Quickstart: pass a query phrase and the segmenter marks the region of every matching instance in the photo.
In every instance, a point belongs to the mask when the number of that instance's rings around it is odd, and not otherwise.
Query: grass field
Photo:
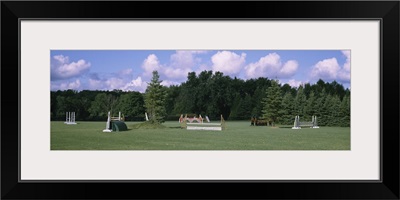
[[[51,122],[51,150],[350,150],[350,127],[322,127],[318,129],[305,128],[298,130],[293,130],[290,128],[283,128],[259,126],[250,126],[250,122],[243,122],[239,121],[235,122],[227,121],[227,130],[221,131],[211,131],[189,130],[181,129],[179,123],[174,121],[163,123],[168,128],[160,129],[132,129],[137,122],[126,122],[129,131],[105,133],[101,132],[105,127],[105,122],[77,122],[77,125],[67,125],[62,122]]]

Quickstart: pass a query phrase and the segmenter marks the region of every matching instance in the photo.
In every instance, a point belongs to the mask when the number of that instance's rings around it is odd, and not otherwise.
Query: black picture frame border
[[[305,183],[303,182],[312,183],[381,183],[382,179],[376,180],[364,180],[360,179],[348,180],[292,180],[289,179],[285,180],[255,180],[251,179],[231,180],[225,179],[211,180],[174,180],[155,179],[151,180],[21,180],[21,152],[19,151],[19,168],[18,179],[20,183],[78,183],[76,182],[85,183],[172,183],[176,182],[185,183],[207,183],[211,182],[216,183]],[[56,18],[19,18],[19,33],[21,29],[21,21],[66,21],[70,22],[79,21],[87,21],[91,22],[96,21],[104,22],[117,21],[115,22],[124,21],[140,21],[144,22],[157,21],[163,21],[167,22],[174,21],[232,21],[246,21],[250,22],[255,21],[297,21],[301,22],[310,21],[367,21],[374,21],[379,22],[380,27],[379,30],[381,36],[383,28],[382,24],[383,20],[380,18],[331,18],[327,19],[319,18],[312,19],[308,18],[276,18],[272,19],[266,18],[253,18],[249,19],[237,18],[183,18],[185,19],[177,18],[111,18],[86,18],[82,19],[70,18],[64,18],[60,19]],[[380,102],[382,102],[382,96],[381,92],[383,89],[383,71],[381,67],[379,70],[380,76],[379,81],[381,86],[380,89]],[[380,140],[380,157],[379,161],[380,169],[382,168],[382,140]],[[380,43],[378,48],[383,49],[383,37],[379,37]],[[19,150],[21,149],[21,132],[19,129]],[[21,49],[19,49],[19,62],[21,61]],[[380,126],[380,139],[382,136],[382,126]],[[19,64],[19,84],[20,82],[20,71],[21,65]],[[379,66],[384,66],[381,59]],[[382,170],[381,172],[380,170],[379,177],[383,176]],[[19,88],[19,96],[21,93],[21,88]],[[380,58],[384,55],[380,52]],[[380,106],[380,110],[382,110],[382,103]],[[21,39],[19,36],[19,45]],[[20,123],[18,128],[22,127]],[[19,122],[22,120],[19,117]]]
[[[287,199],[399,199],[399,127],[392,124],[399,124],[399,1],[355,1],[351,2],[337,1],[290,1],[224,2],[165,2],[149,2],[127,1],[120,2],[94,1],[79,2],[75,1],[1,1],[1,95],[6,98],[1,98],[2,113],[7,113],[7,118],[20,119],[20,76],[17,84],[8,84],[17,80],[10,78],[9,74],[19,74],[19,23],[20,19],[178,19],[200,19],[204,20],[223,19],[316,19],[334,19],[338,20],[359,19],[377,19],[381,20],[381,94],[381,167],[382,181],[351,181],[347,182],[339,181],[231,181],[148,181],[138,182],[126,181],[122,182],[118,181],[105,182],[89,181],[19,182],[19,139],[15,127],[20,131],[19,123],[12,127],[9,122],[1,116],[1,199],[8,199],[115,199],[128,198],[145,199],[186,198],[184,199],[223,198],[248,199],[252,198]],[[169,8],[167,12],[150,12],[152,7]],[[228,5],[232,9],[221,12]],[[147,190],[158,190],[149,194]],[[17,106],[19,113],[14,113]]]

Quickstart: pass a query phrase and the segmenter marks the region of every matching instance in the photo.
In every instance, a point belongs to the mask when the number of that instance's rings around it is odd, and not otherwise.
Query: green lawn
[[[51,150],[350,150],[350,127],[321,127],[318,129],[305,128],[298,130],[293,130],[290,128],[279,128],[260,126],[250,126],[250,122],[234,121],[227,121],[227,130],[221,131],[198,131],[181,129],[177,121],[163,123],[169,128],[159,129],[132,129],[133,125],[139,122],[126,122],[129,130],[122,132],[103,133],[102,131],[105,127],[106,122],[77,122],[77,125],[67,125],[62,122],[51,122]]]

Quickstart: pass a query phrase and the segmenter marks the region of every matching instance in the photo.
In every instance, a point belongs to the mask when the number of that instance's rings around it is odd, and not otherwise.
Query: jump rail
[[[188,123],[187,116],[181,120],[180,119],[181,128],[189,130],[208,130],[217,131],[221,131],[226,129],[226,124],[224,119],[222,115],[221,116],[221,123]]]

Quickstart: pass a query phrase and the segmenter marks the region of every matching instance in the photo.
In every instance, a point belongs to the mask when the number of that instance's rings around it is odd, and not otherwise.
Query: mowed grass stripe
[[[180,129],[179,122],[171,121],[163,124],[168,128],[160,129],[133,129],[134,125],[139,122],[127,122],[128,131],[120,132],[103,133],[102,131],[105,127],[105,122],[80,122],[76,125],[67,125],[62,122],[51,122],[51,150],[350,150],[350,127],[322,127],[318,129],[303,128],[299,130],[293,130],[290,128],[281,128],[258,126],[250,126],[250,122],[236,121],[227,121],[227,130],[221,131],[188,130]]]

